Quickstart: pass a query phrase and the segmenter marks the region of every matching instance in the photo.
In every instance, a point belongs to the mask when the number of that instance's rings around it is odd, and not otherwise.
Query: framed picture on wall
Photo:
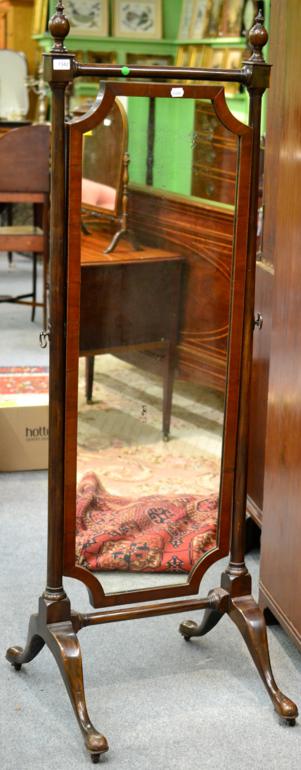
[[[189,39],[190,37],[191,28],[194,11],[195,4],[195,0],[182,0],[182,8],[181,12],[179,28],[178,33],[178,39],[183,40]]]
[[[208,27],[210,8],[211,10],[212,0],[195,0],[194,4],[194,8],[190,35],[192,39],[201,41],[200,40],[206,36]]]
[[[160,39],[162,36],[162,13],[161,0],[113,0],[113,34],[115,37],[145,39]]]
[[[127,64],[134,66],[160,66],[164,67],[173,65],[174,61],[174,57],[171,55],[162,55],[136,54],[132,54],[128,53],[126,59]]]
[[[221,16],[221,22],[219,30],[220,35],[232,37],[240,37],[242,28],[243,16],[244,0],[224,0],[223,8]]]
[[[258,11],[258,4],[257,0],[245,0],[245,2],[242,16],[242,20],[243,24],[242,23],[243,34],[246,36],[253,25]]]
[[[212,50],[211,46],[205,45],[198,46],[192,46],[192,51],[191,58],[189,66],[196,68],[203,68],[207,69],[212,67]],[[203,81],[207,83],[211,81]]]
[[[242,64],[243,60],[248,58],[248,52],[245,48],[237,47],[238,48],[228,49],[226,53],[225,66],[228,69],[240,69]]]
[[[189,45],[181,45],[178,49],[175,64],[178,67],[187,67],[191,66],[191,56],[193,47]]]
[[[246,49],[242,48],[234,48],[226,51],[225,65],[224,65],[226,69],[240,69],[242,65],[242,61],[248,58],[248,53]],[[239,93],[239,83],[225,83],[225,92],[226,96],[233,96]]]
[[[214,69],[221,69],[225,68],[226,59],[227,55],[225,48],[214,47],[213,49],[212,47],[212,55],[210,67]]]
[[[208,26],[207,33],[208,37],[217,37],[218,33],[223,6],[224,0],[211,0],[210,13],[208,22]]]
[[[42,34],[46,31],[47,27],[48,5],[48,0],[35,0],[34,4],[33,17],[33,21],[32,34]]]
[[[64,12],[70,23],[70,36],[101,37],[108,36],[109,28],[108,0],[64,0]]]

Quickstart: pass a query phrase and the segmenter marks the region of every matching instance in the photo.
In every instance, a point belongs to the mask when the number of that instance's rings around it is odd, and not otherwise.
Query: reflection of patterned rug
[[[117,570],[137,572],[167,572],[178,573],[189,572],[191,568],[201,556],[215,545],[218,497],[212,494],[208,496],[186,495],[160,495],[142,496],[137,499],[126,498],[108,494],[100,482],[95,473],[88,473],[82,479],[78,487],[76,549],[78,563],[92,570]]]
[[[0,395],[40,393],[47,393],[48,391],[49,382],[48,367],[38,367],[29,366],[25,367],[0,367]]]
[[[166,443],[162,440],[161,424],[162,420],[162,383],[159,377],[148,374],[129,364],[120,361],[115,357],[107,355],[96,357],[93,399],[93,404],[86,404],[84,396],[84,360],[80,361],[79,414],[78,429],[78,479],[87,471],[95,471],[110,494],[134,497],[157,494],[194,494],[204,496],[218,493],[222,427],[223,417],[221,395],[190,384],[177,382],[174,391],[170,441]]]

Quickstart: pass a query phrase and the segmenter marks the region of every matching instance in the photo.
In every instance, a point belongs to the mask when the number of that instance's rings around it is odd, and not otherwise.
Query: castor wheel
[[[22,666],[22,664],[20,663],[12,663],[12,665],[16,671],[20,671]]]
[[[198,628],[198,624],[191,620],[187,620],[187,621],[182,622],[179,627],[179,632],[183,637],[186,642],[190,641],[191,637],[191,636],[196,635],[192,633]]]
[[[91,755],[91,759],[92,763],[99,763],[100,755],[100,753],[92,753]]]
[[[296,719],[292,717],[293,718],[287,718],[279,717],[279,723],[281,726],[288,727],[294,727],[296,723]]]

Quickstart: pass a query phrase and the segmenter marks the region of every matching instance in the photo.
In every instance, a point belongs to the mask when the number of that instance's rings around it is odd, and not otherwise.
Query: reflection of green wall
[[[157,125],[154,156],[155,156],[154,171],[154,186],[185,195],[191,195],[192,157],[192,135],[194,123],[194,101],[190,99],[172,98],[170,99],[158,99],[156,105]]]
[[[194,101],[190,99],[172,98],[156,98],[155,109],[155,132],[153,178],[154,187],[185,195],[191,195],[192,155],[192,135],[194,123]],[[129,129],[130,181],[141,184],[145,184],[146,178],[147,154],[147,131],[149,107],[149,99],[134,98],[129,101],[128,109]]]
[[[128,103],[129,141],[129,153],[130,157],[129,174],[130,182],[134,182],[140,184],[145,184],[146,178],[147,146],[148,104],[149,106],[149,99],[140,97],[138,98],[129,98]]]
[[[162,100],[157,99],[156,118],[157,127],[155,149],[154,186],[185,194],[190,194],[191,186],[191,169],[192,149],[187,136],[193,129],[192,102],[177,100],[170,100],[164,105]],[[102,38],[90,37],[68,37],[66,41],[67,48],[71,50],[83,50],[83,61],[89,60],[88,51],[114,52],[118,64],[124,64],[127,60],[127,53],[154,55],[158,57],[166,55],[175,57],[178,49],[177,37],[183,0],[162,0],[163,40],[120,39],[116,40],[111,37]],[[145,184],[146,174],[147,130],[148,100],[141,100],[141,107],[130,108],[130,152],[131,156],[130,177],[132,181]],[[248,102],[246,94],[240,94],[234,97],[229,98],[228,103],[232,112],[240,121],[247,122]],[[74,90],[76,94],[94,97],[96,88],[95,82],[85,82],[75,81]],[[49,50],[51,43],[49,35],[43,35],[39,41],[43,50]],[[265,7],[266,22],[269,27],[269,12],[270,0],[266,0]],[[266,96],[263,102],[262,128],[264,131],[266,101]],[[133,130],[140,132],[139,148],[134,140]],[[57,0],[50,0],[50,15],[54,13]],[[109,0],[110,18],[112,22],[113,0]],[[220,46],[220,39],[210,39],[210,44]],[[173,157],[180,158],[177,168]],[[229,45],[234,45],[234,41],[229,40]],[[242,39],[241,46],[246,45]]]

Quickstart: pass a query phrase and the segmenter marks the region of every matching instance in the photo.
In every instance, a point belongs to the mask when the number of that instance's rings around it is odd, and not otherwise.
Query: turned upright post
[[[49,29],[54,39],[54,43],[50,54],[44,55],[44,77],[51,87],[52,97],[51,168],[50,246],[50,319],[49,330],[50,352],[49,401],[49,470],[48,493],[48,546],[46,599],[65,599],[65,593],[62,585],[64,532],[64,435],[65,413],[66,323],[66,257],[64,243],[64,231],[66,215],[65,176],[65,92],[71,77],[74,55],[67,52],[64,43],[70,27],[69,22],[65,16],[63,3],[59,0],[55,13],[49,21]]]
[[[246,592],[250,592],[251,586],[251,580],[245,564],[245,521],[247,489],[248,446],[249,428],[251,376],[254,326],[255,326],[254,311],[256,256],[258,203],[260,146],[262,97],[269,83],[270,67],[265,61],[262,50],[268,40],[268,34],[265,28],[263,15],[260,11],[255,19],[255,23],[249,33],[249,41],[252,51],[250,58],[244,62],[244,67],[249,79],[248,89],[250,97],[249,118],[249,124],[253,130],[253,157],[251,175],[250,208],[249,215],[248,250],[247,277],[245,299],[245,315],[243,335],[244,341],[241,376],[239,422],[236,461],[231,548],[230,562],[227,571],[228,576],[222,585],[228,586],[229,577],[232,581],[238,576],[245,587]]]

